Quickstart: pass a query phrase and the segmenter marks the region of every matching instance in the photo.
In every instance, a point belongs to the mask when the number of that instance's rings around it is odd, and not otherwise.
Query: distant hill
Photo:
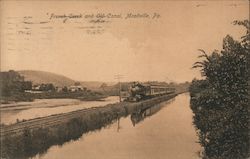
[[[111,82],[107,82],[93,81],[81,81],[81,83],[80,81],[81,85],[87,87],[89,89],[96,90],[100,89],[101,85],[105,83],[107,86],[111,86],[115,84],[116,83]]]
[[[16,71],[19,72],[23,77],[24,75],[25,80],[32,81],[33,84],[50,83],[51,83],[56,86],[62,87],[65,86],[69,86],[74,85],[75,82],[79,82],[71,79],[65,76],[54,73],[47,72],[43,71],[31,70],[22,70],[20,71]],[[105,82],[93,81],[80,81],[80,83],[83,86],[91,90],[99,90],[101,85]],[[114,85],[114,83],[110,82],[105,83],[109,86]]]
[[[53,85],[61,87],[64,86],[69,86],[74,84],[75,82],[75,81],[69,78],[62,75],[60,75],[53,73],[43,71],[27,70],[24,70],[20,71],[16,71],[19,72],[23,77],[24,75],[25,80],[32,81],[33,83],[33,84],[50,83],[55,84]]]

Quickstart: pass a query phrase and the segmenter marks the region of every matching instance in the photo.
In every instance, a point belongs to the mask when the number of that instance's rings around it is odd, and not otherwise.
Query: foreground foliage
[[[243,159],[249,157],[249,123],[248,125],[249,118],[249,114],[248,110],[249,106],[249,76],[250,72],[249,68],[250,44],[249,21],[236,21],[233,23],[247,27],[247,32],[245,36],[243,36],[241,42],[234,40],[231,36],[227,35],[223,40],[223,50],[219,51],[214,51],[211,55],[207,55],[204,50],[200,50],[202,53],[201,57],[205,60],[194,63],[194,68],[201,68],[201,72],[205,79],[203,80],[193,80],[193,81],[190,87],[191,103],[191,108],[194,113],[193,122],[197,130],[199,137],[199,142],[204,149],[203,156],[204,159]]]

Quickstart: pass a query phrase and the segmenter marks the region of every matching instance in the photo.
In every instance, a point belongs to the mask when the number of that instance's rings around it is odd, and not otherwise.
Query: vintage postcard
[[[140,0],[93,0],[0,0],[0,69],[0,116],[1,131],[0,142],[0,159],[188,159],[246,159],[250,157],[249,146],[249,129],[250,41],[249,0]]]

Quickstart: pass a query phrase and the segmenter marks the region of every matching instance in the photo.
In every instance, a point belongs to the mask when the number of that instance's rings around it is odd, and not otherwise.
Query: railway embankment
[[[100,129],[117,120],[130,114],[135,111],[146,109],[157,104],[168,100],[174,98],[178,94],[171,94],[157,97],[139,102],[124,102],[106,105],[102,107],[96,107],[87,109],[79,110],[67,113],[53,115],[45,117],[37,118],[17,123],[10,125],[2,126],[1,129],[2,157],[7,158],[26,158],[31,157],[39,153],[45,152],[50,146],[55,145],[59,145],[71,140],[75,140],[82,136],[82,134],[92,131]]]
[[[176,96],[178,94],[172,94],[170,95],[166,95],[146,100],[139,102],[124,102],[112,104],[110,104],[100,107],[95,107],[79,110],[66,113],[57,114],[44,117],[36,118],[24,121],[9,125],[1,126],[1,137],[7,136],[10,135],[17,135],[23,132],[23,130],[28,128],[32,130],[34,129],[43,128],[53,127],[61,124],[66,123],[70,120],[76,118],[81,118],[82,120],[87,119],[96,114],[104,113],[105,114],[111,113],[122,114],[129,114],[135,110],[138,109],[145,109],[153,105],[167,100],[172,98]]]

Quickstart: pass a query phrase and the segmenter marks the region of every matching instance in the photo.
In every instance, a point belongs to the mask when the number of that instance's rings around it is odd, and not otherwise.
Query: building
[[[71,86],[68,88],[69,92],[76,92],[83,91],[86,89],[84,87],[80,86]]]

